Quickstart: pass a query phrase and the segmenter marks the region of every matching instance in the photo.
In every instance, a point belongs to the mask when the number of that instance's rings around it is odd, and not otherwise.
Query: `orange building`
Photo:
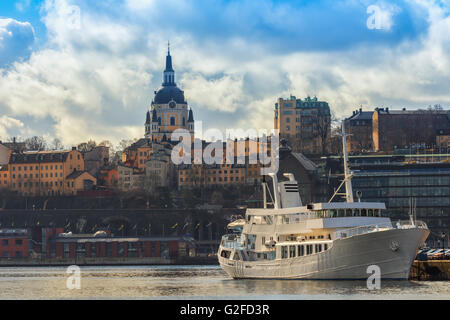
[[[46,151],[15,153],[11,154],[9,166],[8,165],[10,179],[9,186],[11,190],[16,191],[25,196],[48,195],[69,195],[73,194],[77,191],[85,190],[78,181],[74,181],[72,174],[77,172],[77,178],[85,179],[91,181],[85,185],[96,185],[96,179],[90,175],[78,175],[78,172],[84,172],[84,162],[82,154],[74,148],[70,151]],[[67,181],[70,175],[72,178]]]

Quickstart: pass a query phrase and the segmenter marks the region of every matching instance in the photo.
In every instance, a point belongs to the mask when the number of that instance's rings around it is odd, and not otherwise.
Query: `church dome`
[[[173,100],[178,104],[184,104],[186,103],[184,95],[184,92],[176,86],[164,86],[158,90],[155,95],[154,102],[156,104],[167,104],[172,100]]]

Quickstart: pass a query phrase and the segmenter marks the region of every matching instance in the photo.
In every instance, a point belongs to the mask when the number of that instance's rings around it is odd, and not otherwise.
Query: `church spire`
[[[168,43],[168,52],[166,58],[166,64],[164,72],[164,80],[162,85],[165,86],[176,86],[174,79],[174,73],[175,73],[172,67],[172,58],[170,54],[170,43]]]

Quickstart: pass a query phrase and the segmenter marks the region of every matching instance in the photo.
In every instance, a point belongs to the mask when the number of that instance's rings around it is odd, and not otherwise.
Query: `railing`
[[[342,239],[358,235],[381,231],[388,229],[403,229],[418,228],[427,229],[427,225],[422,221],[415,221],[413,225],[410,220],[398,220],[400,221],[395,221],[377,224],[360,226],[336,231],[334,234],[334,239]]]
[[[222,247],[232,249],[244,249],[244,247],[241,240],[241,236],[240,235],[232,234],[227,234],[222,237],[221,243]]]

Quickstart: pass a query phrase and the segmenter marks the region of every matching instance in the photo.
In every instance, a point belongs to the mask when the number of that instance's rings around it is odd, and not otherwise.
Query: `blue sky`
[[[202,120],[205,128],[271,128],[273,124],[273,106],[278,97],[317,95],[319,99],[328,101],[334,113],[339,117],[350,116],[351,111],[360,107],[372,109],[378,106],[417,108],[439,103],[448,108],[450,104],[450,34],[449,1],[386,1],[352,0],[278,1],[112,0],[98,1],[78,0],[17,0],[0,2],[0,137],[43,135],[49,138],[57,137],[68,145],[89,139],[117,141],[142,137],[144,120],[155,90],[160,86],[167,44],[170,39],[177,83],[183,90],[197,120]]]

